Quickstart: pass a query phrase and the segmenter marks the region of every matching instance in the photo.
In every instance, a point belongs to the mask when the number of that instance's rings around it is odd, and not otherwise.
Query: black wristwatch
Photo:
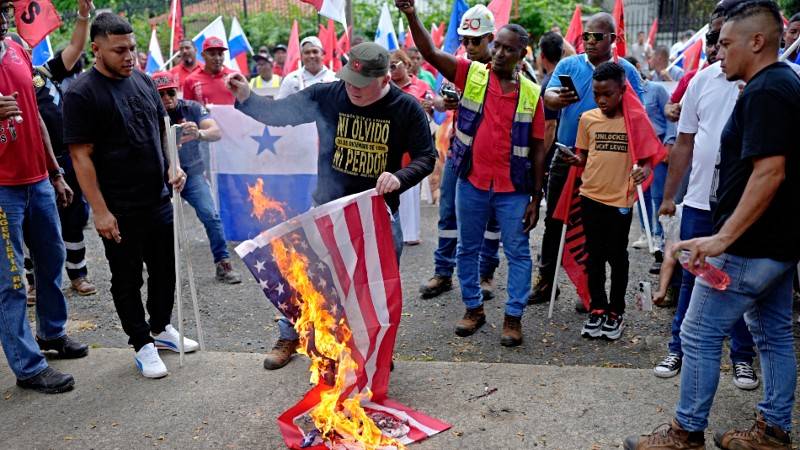
[[[49,171],[49,177],[52,181],[53,180],[59,177],[63,177],[65,173],[64,169],[60,167],[57,168]]]

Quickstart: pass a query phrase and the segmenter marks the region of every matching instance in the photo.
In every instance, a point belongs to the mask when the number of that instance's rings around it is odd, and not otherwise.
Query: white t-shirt
[[[277,95],[275,99],[282,99],[301,90],[318,83],[334,82],[337,80],[334,72],[323,66],[323,68],[315,75],[302,68],[288,74],[283,80]]]
[[[710,211],[709,201],[715,166],[720,147],[721,133],[733,110],[740,92],[738,86],[739,82],[728,82],[721,69],[720,62],[716,63],[699,72],[691,81],[683,98],[683,104],[678,125],[678,133],[695,133],[691,172],[688,188],[683,203],[693,208]]]

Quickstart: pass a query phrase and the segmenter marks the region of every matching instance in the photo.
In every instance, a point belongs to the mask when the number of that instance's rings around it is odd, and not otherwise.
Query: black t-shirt
[[[54,153],[58,157],[67,154],[67,149],[63,142],[63,125],[61,109],[63,92],[60,85],[70,74],[65,67],[60,52],[54,58],[48,61],[41,67],[36,67],[33,81],[36,93],[38,108],[41,116],[46,125]]]
[[[101,74],[96,68],[92,68],[73,82],[64,99],[64,144],[93,144],[92,157],[100,189],[111,213],[121,216],[130,216],[162,211],[169,198],[166,182],[167,169],[161,143],[161,125],[166,112],[151,78],[136,69],[130,77],[122,79],[111,79]]]
[[[721,138],[721,149],[712,187],[712,209],[714,213],[714,233],[718,232],[733,213],[742,197],[753,170],[753,159],[782,155],[786,156],[785,179],[764,214],[726,251],[731,254],[751,258],[767,258],[784,261],[797,260],[800,256],[800,214],[797,209],[800,193],[800,144],[796,138],[797,118],[800,113],[800,79],[789,66],[783,63],[775,63],[762,70],[748,82],[729,119],[723,130]]]
[[[254,94],[243,104],[237,103],[236,107],[257,120],[271,126],[289,126],[316,121],[320,144],[317,188],[313,196],[315,203],[322,204],[346,196],[374,188],[379,175],[384,172],[393,173],[401,182],[400,191],[385,196],[387,204],[394,211],[398,209],[400,193],[415,185],[432,172],[437,156],[430,133],[427,117],[417,100],[393,85],[388,94],[375,103],[366,107],[355,106],[349,101],[344,82],[317,84],[281,100],[270,100]],[[412,161],[401,170],[401,158],[407,151]]]

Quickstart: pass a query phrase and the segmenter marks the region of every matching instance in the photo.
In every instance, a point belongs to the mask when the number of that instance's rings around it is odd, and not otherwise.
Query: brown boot
[[[481,306],[473,309],[467,309],[462,319],[456,324],[455,334],[462,337],[466,337],[475,333],[486,322],[486,318],[482,304]]]
[[[755,424],[747,431],[730,430],[726,432],[719,432],[715,433],[714,439],[717,446],[722,449],[731,450],[744,450],[791,449],[791,439],[788,433],[774,426],[768,425],[759,411],[756,415]]]
[[[72,288],[78,295],[82,296],[86,296],[93,295],[97,293],[97,288],[90,282],[84,277],[80,277],[70,281]]]
[[[703,432],[691,433],[682,429],[674,418],[671,424],[664,424],[658,428],[650,435],[632,436],[625,439],[624,446],[624,450],[705,450],[705,445]]]
[[[291,359],[292,355],[296,353],[296,350],[299,344],[299,340],[295,340],[279,339],[271,351],[266,356],[264,360],[264,368],[268,370],[275,370],[284,367]]]
[[[501,345],[508,347],[512,347],[520,345],[523,339],[521,323],[521,318],[507,315],[505,315],[501,341]]]
[[[420,291],[422,298],[427,299],[436,297],[445,292],[452,290],[452,277],[449,277],[436,274],[424,284],[420,287]]]

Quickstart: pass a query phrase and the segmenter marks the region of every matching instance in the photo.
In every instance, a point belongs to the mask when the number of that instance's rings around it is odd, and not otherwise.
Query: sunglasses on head
[[[396,69],[404,64],[402,61],[395,61],[397,62],[392,62],[390,65],[390,70],[396,70]]]
[[[705,39],[706,37],[706,45],[710,47],[715,45],[718,43],[720,35],[720,31],[711,31],[706,34]]]
[[[175,97],[177,94],[177,90],[175,89],[167,89],[159,92],[162,97],[166,95],[170,97]]]
[[[483,40],[483,36],[470,37],[468,36],[463,36],[462,35],[461,40],[462,45],[466,46],[471,43],[474,46],[480,46]]]
[[[606,35],[615,35],[615,33],[590,32],[584,32],[582,35],[582,39],[587,42],[593,39],[595,42],[600,42],[604,40]]]

